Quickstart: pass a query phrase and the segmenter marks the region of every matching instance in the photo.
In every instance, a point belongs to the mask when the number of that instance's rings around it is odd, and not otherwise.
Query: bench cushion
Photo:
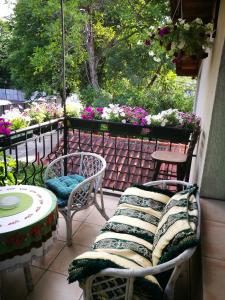
[[[125,190],[119,201],[117,209],[113,217],[107,222],[102,231],[111,231],[121,233],[130,234],[143,239],[152,244],[153,244],[154,235],[163,209],[170,198],[169,196],[165,194],[158,191],[154,191],[154,192],[140,188],[132,187]]]
[[[135,187],[136,188],[128,188],[121,197],[118,207],[114,216],[110,218],[95,241],[92,247],[92,251],[88,251],[74,259],[69,268],[69,283],[77,280],[81,281],[87,277],[96,273],[103,269],[111,267],[113,268],[140,269],[152,266],[151,258],[152,254],[152,246],[155,231],[163,209],[170,198],[169,196],[157,191],[154,192]],[[134,286],[134,291],[136,295],[142,295],[140,299],[161,299],[163,291],[158,281],[155,276],[145,276],[147,277],[135,279]],[[145,293],[146,297],[141,294]]]
[[[184,191],[177,193],[172,197],[164,208],[157,227],[154,238],[153,245],[152,260],[153,266],[168,261],[183,252],[184,250],[197,244],[196,232],[198,219],[198,213],[197,204],[195,196],[197,189],[196,185]]]

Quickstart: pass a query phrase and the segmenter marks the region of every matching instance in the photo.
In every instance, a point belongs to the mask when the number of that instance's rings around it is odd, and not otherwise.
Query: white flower
[[[153,59],[155,62],[160,62],[162,60],[158,57],[154,56]]]
[[[184,40],[180,42],[177,47],[180,49],[183,49],[185,45],[185,41]]]
[[[176,44],[177,43],[173,42],[171,44],[171,50],[174,50],[176,48]]]
[[[179,18],[178,21],[182,26],[185,22],[185,20],[181,18]]]
[[[152,57],[155,55],[154,51],[150,51],[148,52],[149,56],[153,56]]]
[[[202,25],[203,23],[203,22],[200,18],[196,18],[193,22],[198,23],[196,24]]]
[[[212,23],[208,23],[207,25],[206,23],[206,27],[209,32],[212,32],[213,30],[213,24]]]
[[[183,26],[185,30],[189,30],[190,29],[190,25],[187,23],[185,24],[183,25],[185,26]]]
[[[80,118],[82,110],[84,109],[82,104],[80,102],[76,102],[72,101],[68,100],[70,101],[66,101],[66,106],[67,114],[72,117],[75,117]]]
[[[149,26],[150,31],[154,31],[155,29],[155,27],[151,25],[150,28]]]
[[[165,20],[167,25],[168,24],[169,25],[173,23],[171,18],[170,17],[166,17]]]
[[[147,123],[147,125],[150,125],[151,124],[151,120],[152,116],[151,115],[147,115],[145,118],[145,119]]]
[[[143,41],[139,40],[137,43],[137,45],[143,45]]]
[[[163,127],[166,126],[167,120],[163,120],[161,123],[162,128]]]
[[[123,110],[120,114],[121,117],[125,117],[125,112]]]
[[[126,123],[126,119],[123,119],[121,122],[125,124]]]

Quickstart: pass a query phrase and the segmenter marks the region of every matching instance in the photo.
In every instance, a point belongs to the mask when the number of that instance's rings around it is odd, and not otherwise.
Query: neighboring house
[[[26,101],[25,96],[25,95],[22,91],[14,89],[0,89],[0,101],[2,100],[6,100],[11,101],[11,103],[19,102],[23,102]]]
[[[0,89],[0,115],[4,113],[5,110],[9,109],[11,105],[19,105],[25,102],[26,101],[24,93],[22,91],[14,89]]]

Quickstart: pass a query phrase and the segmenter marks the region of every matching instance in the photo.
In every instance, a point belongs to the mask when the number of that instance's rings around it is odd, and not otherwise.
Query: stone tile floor
[[[6,273],[4,279],[4,289],[6,292],[6,300],[67,300],[71,299],[76,300],[82,300],[82,291],[77,282],[69,285],[67,282],[67,274],[68,266],[73,258],[87,250],[90,247],[98,233],[105,222],[104,218],[100,214],[95,207],[91,207],[76,214],[73,219],[73,244],[70,248],[66,244],[66,232],[65,223],[63,218],[60,214],[59,221],[58,238],[49,252],[45,256],[40,259],[33,261],[31,268],[33,280],[35,286],[33,291],[31,293],[27,294],[24,277],[22,269],[17,269]],[[119,198],[111,196],[104,196],[106,211],[109,216],[112,216],[116,208]],[[185,284],[184,277],[181,276],[178,290],[177,291],[179,295],[176,299],[180,299],[180,290],[184,296]],[[182,300],[186,299],[183,295]]]

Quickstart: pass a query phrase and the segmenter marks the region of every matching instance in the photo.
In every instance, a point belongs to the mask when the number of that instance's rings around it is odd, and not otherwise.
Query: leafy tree
[[[25,90],[28,94],[36,90],[43,90],[49,93],[56,91],[60,92],[62,88],[61,79],[61,68],[62,64],[60,8],[60,4],[58,0],[51,0],[47,1],[43,0],[38,1],[34,0],[19,0],[15,8],[15,15],[13,19],[13,35],[10,49],[11,53],[8,59],[11,68],[12,78],[16,86]],[[81,14],[77,8],[77,0],[64,1],[65,17],[66,47],[67,87],[68,91],[76,89],[79,83],[79,72],[76,71],[86,58],[86,54],[82,45],[82,29],[84,25],[84,20],[85,16]]]
[[[150,59],[147,51],[143,51],[143,45],[138,44],[139,41],[143,41],[146,37],[150,25],[157,24],[161,22],[168,13],[166,5],[168,1],[142,0],[136,0],[132,1],[128,0],[117,0],[113,1],[107,0],[104,1],[100,0],[81,1],[82,10],[87,17],[85,29],[86,41],[86,47],[88,54],[88,65],[89,75],[88,79],[90,84],[96,89],[102,86],[104,82],[107,78],[116,76],[134,78],[135,81],[137,76],[142,78],[149,75],[149,70],[156,69],[155,63]]]
[[[7,63],[7,59],[9,50],[9,44],[11,36],[11,30],[9,22],[0,19],[0,87],[4,87],[5,88],[10,87],[11,82],[10,81],[10,71]]]

